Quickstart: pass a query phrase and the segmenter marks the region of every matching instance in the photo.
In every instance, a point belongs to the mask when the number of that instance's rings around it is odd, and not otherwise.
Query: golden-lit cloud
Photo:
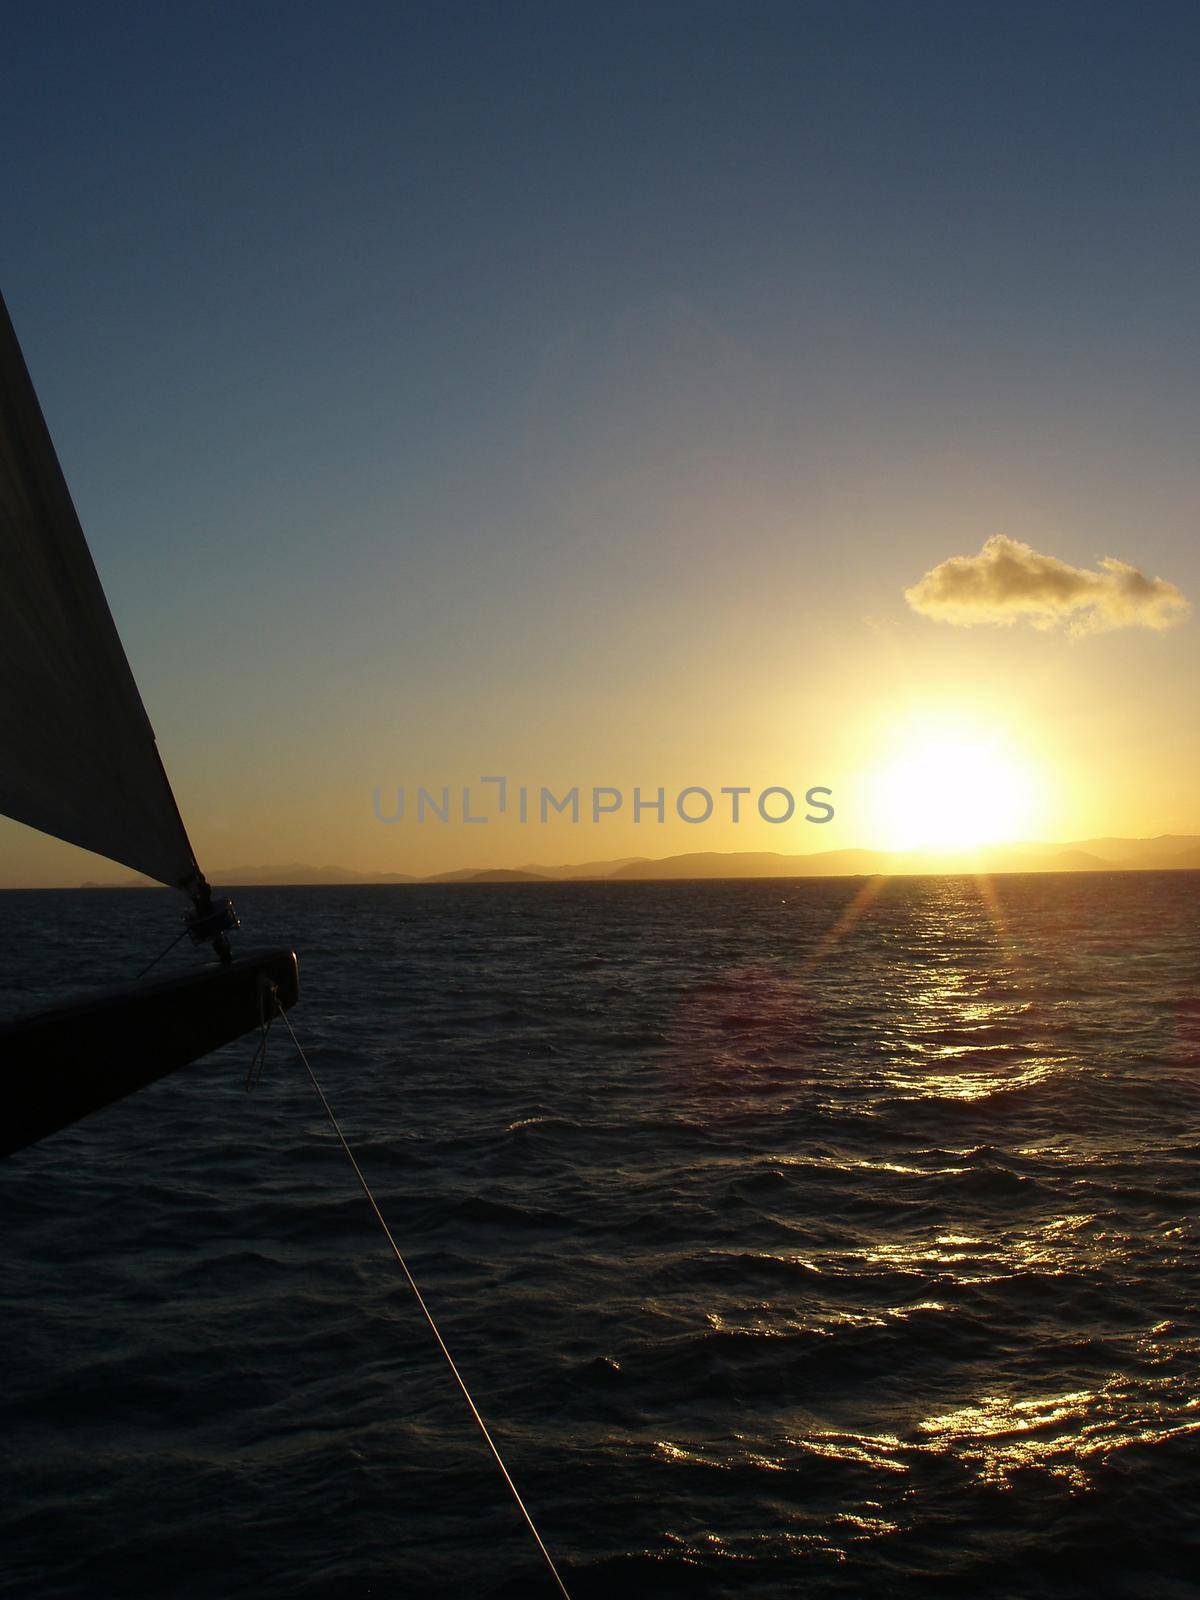
[[[909,605],[920,614],[959,626],[1027,622],[1042,630],[1062,626],[1075,635],[1125,627],[1168,628],[1182,621],[1192,608],[1177,586],[1159,577],[1148,577],[1137,568],[1112,556],[1101,559],[1098,571],[1076,567],[1002,534],[989,538],[976,556],[954,556],[930,570],[904,594]]]

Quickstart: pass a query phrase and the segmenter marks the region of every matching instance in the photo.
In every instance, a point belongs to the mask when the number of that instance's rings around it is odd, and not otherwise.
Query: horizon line
[[[209,874],[214,886],[243,887],[401,886],[462,883],[696,881],[895,876],[959,876],[1004,874],[1200,870],[1200,834],[1165,833],[1148,836],[1103,835],[1084,840],[1050,841],[1025,840],[946,848],[918,847],[901,850],[851,846],[815,852],[787,852],[767,850],[675,852],[664,856],[630,856],[548,865],[528,863],[514,868],[475,865],[426,873],[347,868],[336,864],[311,865],[300,861],[258,865],[242,864]],[[72,884],[23,883],[0,886],[9,891],[116,889],[171,887],[137,874],[118,879],[88,879]],[[1098,845],[1122,851],[1128,859],[1113,860],[1095,853]],[[688,864],[710,863],[709,870],[688,874]],[[843,863],[827,872],[812,869],[820,862]],[[1014,862],[1012,858],[1030,854],[1047,859]],[[757,871],[736,870],[753,862],[760,864]],[[1145,859],[1156,852],[1166,859]]]

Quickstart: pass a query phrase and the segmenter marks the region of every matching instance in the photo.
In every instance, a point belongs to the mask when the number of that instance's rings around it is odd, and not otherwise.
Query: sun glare
[[[998,735],[955,727],[933,727],[918,724],[893,758],[871,774],[867,784],[873,835],[885,848],[955,850],[1029,837],[1038,798],[1038,782],[1027,759]]]

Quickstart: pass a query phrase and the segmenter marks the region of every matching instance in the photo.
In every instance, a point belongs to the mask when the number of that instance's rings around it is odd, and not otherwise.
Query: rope
[[[471,1414],[549,1571],[558,1592],[566,1600],[570,1600],[570,1594],[538,1529],[447,1346],[435,1320],[352,1151],[285,1012],[278,1011],[325,1111],[329,1121],[441,1352],[465,1400]]]
[[[276,1017],[283,1014],[277,1004],[277,986],[268,979],[265,974],[259,973],[258,993],[260,1016],[260,1034],[259,1041],[249,1065],[244,1087],[248,1094],[258,1087],[266,1066],[268,1041],[271,1027]],[[267,1016],[266,1009],[268,994],[273,1002],[271,1016]]]
[[[174,939],[145,967],[137,975],[138,980],[145,975],[186,936],[189,930],[185,927],[183,931]]]

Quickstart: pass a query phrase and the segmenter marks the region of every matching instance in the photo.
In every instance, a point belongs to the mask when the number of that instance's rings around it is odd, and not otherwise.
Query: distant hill
[[[1091,853],[1116,867],[1139,869],[1200,869],[1200,836],[1186,835],[1163,835],[1148,839],[1130,839],[1110,838],[1085,841],[1075,848]]]
[[[1200,871],[1200,836],[1182,835],[1145,840],[1121,839],[1060,843],[1026,842],[991,845],[978,850],[893,852],[849,849],[791,855],[774,852],[692,852],[655,859],[639,858],[587,863],[585,868],[537,868],[547,878],[580,878],[631,881],[842,876],[1055,872],[1188,869]]]
[[[1071,843],[1020,842],[989,846],[976,851],[923,851],[891,852],[851,849],[789,855],[776,852],[690,852],[660,858],[628,857],[551,867],[533,865],[516,869],[470,867],[421,878],[408,874],[362,872],[335,866],[314,867],[301,863],[233,867],[210,875],[215,886],[379,885],[577,881],[659,881],[704,879],[895,875],[1153,870],[1200,870],[1200,835],[1166,835],[1148,839],[1104,838]],[[153,887],[149,879],[135,877],[108,884],[88,882],[86,888]]]
[[[579,880],[611,877],[620,869],[647,859],[643,857],[628,857],[574,864],[551,866],[532,864],[520,869],[536,876],[554,879]]]
[[[863,850],[843,850],[802,855],[785,855],[774,852],[695,852],[655,860],[641,859],[621,866],[609,874],[611,878],[621,880],[649,880],[715,878],[747,878],[865,874],[882,870],[880,853]]]
[[[551,881],[547,874],[515,869],[467,869],[441,874],[421,881],[433,884],[462,883],[495,883],[546,882]]]
[[[358,872],[336,866],[314,867],[300,862],[265,866],[238,866],[209,873],[209,880],[215,888],[229,888],[257,886],[277,886],[401,884],[419,881],[407,874]],[[110,888],[157,888],[163,886],[141,874],[108,882],[86,881],[79,887],[90,889]]]
[[[281,865],[261,866],[240,866],[222,870],[209,875],[214,886],[245,886],[260,885],[297,886],[321,884],[365,884],[406,883],[416,881],[411,874],[357,872],[337,866],[314,867],[294,862]]]
[[[1130,865],[1171,867],[1181,858],[1200,856],[1200,835],[1162,835],[1147,839],[1107,838],[1087,840],[1069,847],[1087,852],[1119,866]]]

